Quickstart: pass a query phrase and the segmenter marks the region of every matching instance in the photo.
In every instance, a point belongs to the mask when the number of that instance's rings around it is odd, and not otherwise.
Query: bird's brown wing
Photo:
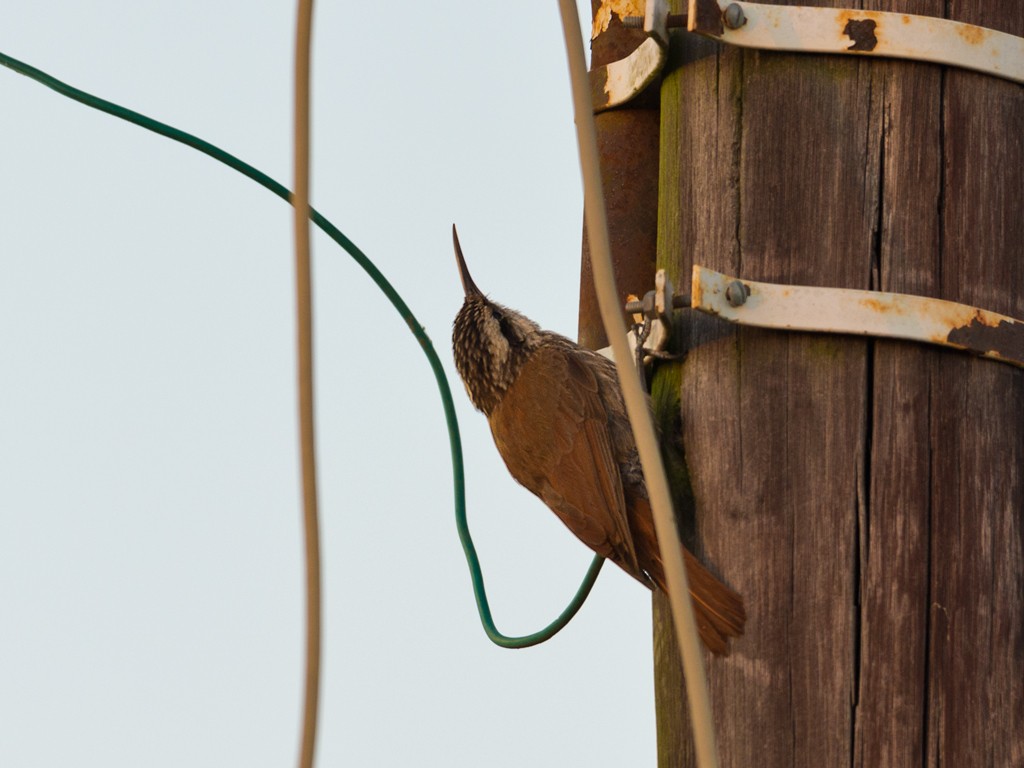
[[[645,583],[629,528],[621,479],[610,442],[607,417],[594,374],[577,358],[574,349],[547,344],[534,352],[489,418],[496,445],[513,477],[545,502],[580,540],[597,553],[605,556]]]

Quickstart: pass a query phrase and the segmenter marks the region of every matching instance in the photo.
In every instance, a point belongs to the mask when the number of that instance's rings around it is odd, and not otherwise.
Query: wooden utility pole
[[[686,362],[672,372],[694,509],[691,527],[698,556],[747,599],[748,627],[728,658],[707,661],[723,766],[1022,766],[1024,758],[1024,372],[1003,364],[913,343],[740,328],[685,312]],[[754,281],[900,292],[954,300],[1024,319],[1024,87],[983,74],[906,61],[745,51],[675,31],[661,93],[660,170],[657,260],[684,289],[693,263]],[[694,765],[682,683],[667,607],[655,600],[655,652],[660,767]],[[1017,0],[877,0],[869,8],[954,19],[1024,36],[1024,6]]]

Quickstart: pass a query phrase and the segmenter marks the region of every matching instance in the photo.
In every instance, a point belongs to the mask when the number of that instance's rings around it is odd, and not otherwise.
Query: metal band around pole
[[[950,301],[903,294],[861,290],[783,285],[738,279],[695,265],[693,269],[691,304],[693,308],[738,324],[786,330],[878,336],[930,343],[971,352],[984,357],[1024,367],[1024,322],[1001,314]]]
[[[745,2],[721,4],[716,0],[689,0],[688,30],[737,46],[768,50],[859,55],[911,59],[965,68],[1024,84],[1024,38],[987,28],[940,18],[908,14],[847,9],[783,6]]]

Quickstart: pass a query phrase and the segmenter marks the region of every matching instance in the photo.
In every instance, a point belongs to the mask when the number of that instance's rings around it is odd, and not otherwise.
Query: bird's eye
[[[503,316],[498,316],[500,331],[510,342],[517,342],[521,339],[514,326]]]

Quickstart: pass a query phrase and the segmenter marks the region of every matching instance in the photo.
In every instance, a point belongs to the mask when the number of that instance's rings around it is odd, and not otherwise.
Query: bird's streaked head
[[[489,416],[516,377],[529,354],[539,342],[540,327],[524,315],[490,300],[478,289],[469,272],[462,253],[456,230],[453,224],[453,239],[456,257],[465,294],[464,304],[455,319],[453,329],[453,352],[457,369],[475,406]]]

